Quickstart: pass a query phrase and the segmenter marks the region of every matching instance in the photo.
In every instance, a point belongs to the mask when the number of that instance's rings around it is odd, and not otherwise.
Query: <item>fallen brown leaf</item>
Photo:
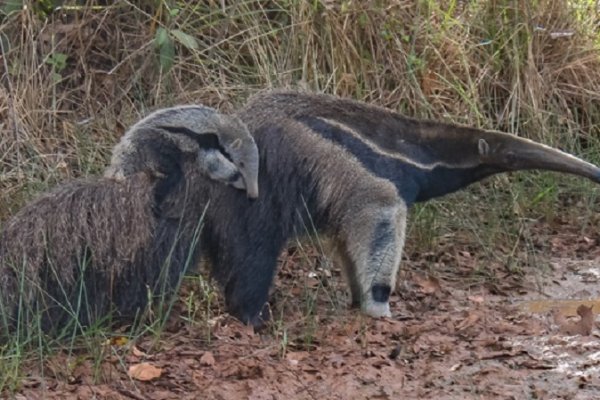
[[[582,304],[577,308],[577,312],[581,319],[579,322],[581,328],[584,335],[590,335],[593,328],[594,321],[595,319],[593,311],[593,305],[588,307]]]
[[[467,299],[472,302],[478,304],[482,304],[486,301],[485,300],[484,296],[480,295],[470,295],[472,296],[468,296]]]
[[[211,351],[206,351],[200,358],[200,364],[204,366],[211,366],[215,365],[215,361],[216,363],[214,356]]]
[[[309,353],[305,351],[301,351],[297,352],[289,352],[286,354],[286,358],[291,365],[298,365],[298,364],[309,356]]]
[[[156,367],[150,363],[144,362],[145,363],[136,364],[129,367],[128,374],[131,378],[136,379],[142,381],[149,381],[157,378],[161,376],[162,372],[161,368]]]
[[[433,294],[441,291],[441,286],[438,279],[434,277],[430,276],[414,275],[413,279],[416,285],[419,286],[419,292],[426,294]]]
[[[144,357],[148,355],[144,352],[140,350],[135,346],[133,346],[132,349],[132,354],[137,357]]]
[[[253,379],[262,378],[264,375],[264,364],[254,359],[246,359],[243,363],[239,363],[231,364],[224,368],[221,372],[223,376],[228,378],[243,379]]]
[[[571,322],[567,320],[560,310],[555,309],[551,312],[554,318],[554,322],[558,325],[560,333],[567,335],[576,335],[589,336],[592,332],[594,321],[594,314],[592,310],[593,306],[586,306],[582,304],[577,309],[577,313],[580,317],[580,320],[575,322]]]
[[[456,326],[456,330],[459,331],[463,330],[474,325],[479,321],[480,317],[479,313],[473,312],[469,312],[468,316],[463,320]]]
[[[155,390],[157,391],[152,391],[149,395],[149,399],[154,400],[166,400],[173,399],[174,397],[172,392],[165,390]]]

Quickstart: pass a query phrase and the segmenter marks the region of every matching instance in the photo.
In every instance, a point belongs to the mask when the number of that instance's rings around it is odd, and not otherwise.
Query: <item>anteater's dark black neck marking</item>
[[[320,136],[339,144],[352,154],[368,169],[378,176],[391,181],[395,184],[401,197],[409,205],[454,192],[468,185],[500,171],[492,166],[460,166],[453,167],[449,164],[436,162],[434,155],[430,154],[427,147],[413,144],[406,142],[404,146],[404,154],[389,154],[380,151],[353,133],[346,130],[340,125],[331,123],[321,118],[309,116],[303,116],[296,119],[308,127],[318,132]]]
[[[386,178],[395,183],[401,195],[409,204],[414,201],[422,201],[456,191],[493,174],[510,171],[539,169],[572,174],[584,177],[600,183],[600,169],[596,166],[559,150],[527,139],[501,132],[485,130],[440,122],[414,119],[383,108],[351,100],[325,95],[314,95],[295,92],[276,92],[256,96],[246,108],[247,119],[268,121],[277,118],[290,118],[301,122],[314,129],[315,133],[340,143],[376,175]],[[400,166],[397,173],[389,168],[393,165]]]
[[[180,126],[157,126],[157,128],[162,129],[171,133],[185,136],[195,141],[201,148],[206,149],[214,149],[219,151],[230,161],[232,161],[229,154],[221,144],[218,137],[217,133],[204,133],[200,134],[188,128]]]

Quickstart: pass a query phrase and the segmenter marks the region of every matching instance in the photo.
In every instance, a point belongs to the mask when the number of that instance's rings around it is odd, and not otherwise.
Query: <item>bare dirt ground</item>
[[[472,284],[472,258],[477,257],[467,249],[449,248],[429,257],[442,260],[446,266],[434,277],[415,272],[422,267],[416,262],[405,262],[399,282],[399,293],[392,298],[393,318],[378,320],[366,318],[338,304],[337,296],[345,289],[338,270],[324,271],[317,268],[300,266],[298,250],[289,251],[283,258],[274,295],[274,323],[259,335],[225,314],[213,318],[210,338],[206,329],[184,322],[176,310],[171,323],[155,347],[151,337],[134,342],[105,344],[105,357],[92,359],[84,354],[69,357],[60,353],[45,362],[42,379],[40,365],[32,366],[16,399],[29,399],[309,399],[600,399],[600,336],[594,314],[599,308],[600,251],[595,238],[580,237],[575,229],[564,228],[562,233],[542,239],[552,269],[545,274],[526,270],[524,275],[509,273],[492,265],[496,279],[483,285]],[[582,316],[572,318],[580,304],[594,305],[591,311],[579,309]]]

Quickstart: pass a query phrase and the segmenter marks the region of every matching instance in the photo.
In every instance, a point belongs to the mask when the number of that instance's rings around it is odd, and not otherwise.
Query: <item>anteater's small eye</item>
[[[240,162],[239,165],[242,169],[243,168],[245,167],[245,163],[244,162]]]

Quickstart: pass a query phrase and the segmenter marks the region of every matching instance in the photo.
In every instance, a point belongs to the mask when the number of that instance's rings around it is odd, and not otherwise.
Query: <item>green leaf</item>
[[[165,28],[159,27],[156,32],[155,37],[155,43],[159,50],[159,60],[161,71],[164,73],[168,72],[174,64],[175,54],[175,47],[173,41],[169,35],[169,32]]]
[[[159,27],[156,32],[155,37],[156,44],[160,47],[161,47],[166,44],[164,43],[170,42],[170,37],[169,39],[168,33],[164,28],[160,27]]]
[[[46,63],[52,66],[57,72],[61,72],[67,65],[67,61],[68,57],[66,54],[58,52],[49,55],[47,59],[46,58]]]
[[[67,55],[63,53],[57,52],[58,53],[53,53],[52,57],[56,66],[61,69],[65,67],[68,56]]]
[[[168,72],[174,63],[175,55],[175,48],[170,38],[167,38],[167,42],[163,43],[160,47],[159,52],[160,63],[161,69],[164,73]]]
[[[176,29],[177,30],[172,30],[171,33],[180,43],[189,49],[193,50],[197,50],[199,47],[198,41],[192,36],[180,30]]]
[[[53,83],[58,84],[63,78],[61,74],[54,72],[52,74]]]

